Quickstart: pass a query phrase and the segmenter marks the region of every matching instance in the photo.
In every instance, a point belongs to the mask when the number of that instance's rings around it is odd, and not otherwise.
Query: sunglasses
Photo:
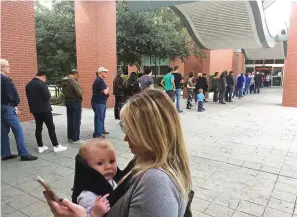
[[[125,135],[126,133],[126,129],[125,129],[123,121],[120,121],[119,124],[121,128],[121,130],[122,130]]]

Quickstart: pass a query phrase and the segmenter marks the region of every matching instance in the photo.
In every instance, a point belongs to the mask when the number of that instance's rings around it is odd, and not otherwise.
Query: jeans
[[[236,97],[234,96],[238,97],[238,87],[236,85],[234,92],[233,93],[233,97]]]
[[[104,129],[105,118],[106,112],[106,104],[96,103],[92,103],[92,108],[94,112],[94,129],[93,138],[95,138],[103,135]]]
[[[246,84],[245,93],[247,96],[249,94],[250,88],[250,84]]]
[[[176,89],[176,107],[178,111],[182,110],[180,108],[181,95],[181,91],[183,90],[179,89]]]
[[[38,146],[38,147],[42,147],[43,145],[42,137],[43,123],[47,126],[50,139],[53,145],[54,146],[58,146],[58,143],[55,131],[55,126],[53,122],[53,119],[52,112],[45,112],[43,113],[33,113],[33,115],[35,119],[36,126],[35,135]]]
[[[219,91],[218,89],[214,89],[213,100],[213,102],[217,102],[218,101],[218,97]]]
[[[10,129],[11,129],[14,135],[16,142],[19,157],[20,156],[25,156],[29,155],[29,152],[25,144],[24,138],[24,134],[19,120],[17,114],[16,116],[14,108],[13,106],[5,105],[1,105],[1,156],[4,157],[11,155],[9,136]]]
[[[255,84],[254,94],[255,93],[257,92],[259,95],[260,91],[260,84]]]
[[[256,85],[252,84],[250,86],[250,94],[254,93],[255,86]]]
[[[198,101],[198,111],[200,112],[204,110],[203,105],[203,101]]]
[[[123,96],[115,96],[115,102],[114,113],[115,119],[120,119],[120,112],[125,102],[125,97]]]
[[[226,89],[221,89],[219,93],[219,102],[224,102],[224,98]]]
[[[226,101],[227,101],[231,102],[233,91],[233,87],[227,87],[226,94],[225,92],[225,97]]]
[[[238,87],[239,96],[237,97],[242,97],[243,95],[243,87]]]
[[[175,94],[173,90],[166,90],[166,93],[172,100],[174,103],[174,99],[175,97],[174,96]]]
[[[193,91],[194,90],[188,90],[188,94],[187,105],[187,109],[190,109],[192,105]]]
[[[67,113],[67,134],[68,140],[77,141],[80,139],[80,134],[81,116],[82,111],[81,102],[79,101],[72,101],[74,102],[70,102],[66,103]]]

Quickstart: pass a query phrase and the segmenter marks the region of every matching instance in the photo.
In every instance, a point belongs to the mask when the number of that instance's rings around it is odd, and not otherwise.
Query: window
[[[272,59],[267,59],[269,60],[265,60],[264,63],[265,64],[273,64],[274,62],[274,60]]]
[[[246,67],[246,72],[254,72],[254,67]]]
[[[272,76],[282,76],[283,72],[283,67],[273,67],[272,74]]]
[[[275,64],[284,64],[284,59],[276,59],[275,62]]]
[[[162,76],[167,74],[168,72],[168,66],[167,65],[165,66],[160,66],[160,70],[158,71],[160,71],[159,75],[163,75]]]
[[[245,63],[246,64],[254,64],[254,60],[247,60],[246,58]]]
[[[255,60],[255,64],[263,64],[264,61],[262,60]]]

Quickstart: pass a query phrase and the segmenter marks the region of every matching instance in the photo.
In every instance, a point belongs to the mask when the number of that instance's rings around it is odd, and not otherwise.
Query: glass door
[[[282,86],[283,74],[283,67],[273,67],[272,74],[272,86],[278,86],[278,87]]]

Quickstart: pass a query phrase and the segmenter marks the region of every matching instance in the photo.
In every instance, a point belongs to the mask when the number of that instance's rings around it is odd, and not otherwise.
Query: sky
[[[276,2],[274,3],[265,10],[266,20],[271,34],[274,35],[279,33],[277,32],[280,26],[282,26],[284,22],[286,22],[289,28],[291,9],[291,0],[276,0]]]

